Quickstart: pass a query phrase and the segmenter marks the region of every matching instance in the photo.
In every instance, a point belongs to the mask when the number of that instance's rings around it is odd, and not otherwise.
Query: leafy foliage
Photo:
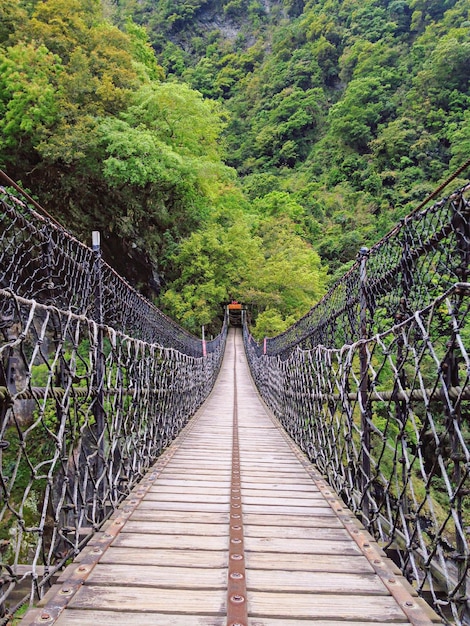
[[[43,45],[36,47],[32,43],[27,45],[15,45],[0,54],[0,147],[4,149],[15,148],[24,141],[28,142],[29,146],[33,145],[41,139],[49,126],[58,120],[59,109],[56,94],[58,87],[58,81],[63,70],[59,57],[55,56]]]
[[[251,215],[238,207],[222,204],[221,209],[205,227],[203,231],[198,231],[182,242],[172,260],[180,270],[180,276],[163,295],[162,303],[173,316],[183,320],[192,331],[197,333],[201,325],[208,325],[213,318],[213,311],[219,309],[221,314],[220,304],[234,298],[250,303],[251,312],[257,319],[254,332],[259,338],[286,329],[296,318],[309,310],[312,302],[319,299],[325,289],[325,272],[318,255],[295,231],[296,224],[289,217],[281,215]]]
[[[277,332],[312,305],[326,287],[326,264],[332,280],[348,266],[362,245],[371,245],[469,155],[470,8],[467,0],[315,0],[260,3],[255,0],[182,0],[176,4],[165,0],[47,0],[5,0],[0,8],[0,164],[13,177],[41,193],[40,200],[82,239],[93,229],[102,229],[107,258],[148,296],[160,292],[159,304],[195,331],[220,313],[220,303],[234,296],[252,304],[260,335]]]
[[[238,26],[238,38],[230,40],[224,35],[227,22],[222,20],[223,4],[213,10],[211,38],[203,36],[204,11],[195,11],[189,27],[172,36],[172,46],[185,51],[184,69],[169,69],[212,97],[223,101],[232,114],[226,134],[229,161],[249,182],[261,174],[276,178],[275,188],[290,194],[317,223],[305,236],[335,270],[354,257],[360,245],[372,243],[413,206],[413,202],[431,189],[465,158],[469,81],[469,6],[464,0],[441,2],[358,0],[313,0],[303,5],[273,3],[260,24],[254,25],[247,15]],[[334,254],[329,252],[331,225],[342,221],[346,212],[350,225],[341,232],[334,228]],[[199,46],[187,46],[191,33],[199,28]],[[329,206],[320,216],[311,213],[311,205]],[[356,213],[369,217],[354,229]],[[341,199],[335,207],[330,204],[332,196]],[[345,208],[342,199],[347,197],[350,206]]]

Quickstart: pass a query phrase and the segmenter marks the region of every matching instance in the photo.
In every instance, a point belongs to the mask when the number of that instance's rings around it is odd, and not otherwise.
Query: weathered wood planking
[[[203,615],[224,616],[226,611],[226,589],[196,589],[192,587],[188,589],[176,588],[170,589],[159,587],[157,594],[155,588],[140,586],[111,586],[88,584],[81,587],[69,603],[70,608],[115,610],[116,611],[132,611],[140,613],[151,612],[160,612],[180,615],[182,619],[181,624],[184,624],[183,618],[187,616]]]
[[[359,595],[348,594],[345,589],[342,593],[331,594],[317,593],[282,593],[262,592],[254,591],[250,593],[250,612],[252,616],[283,618],[295,618],[303,620],[329,619],[344,620],[355,620],[365,624],[381,621],[386,623],[403,621],[404,614],[400,607],[391,596]]]
[[[193,565],[184,567],[146,565],[114,564],[110,567],[105,563],[98,563],[88,579],[88,583],[95,585],[107,585],[137,587],[146,587],[164,589],[225,589],[226,583],[226,573],[224,568],[204,568],[198,569],[196,577]]]
[[[168,564],[175,568],[185,567],[197,569],[209,568],[216,569],[222,569],[225,573],[228,561],[226,552],[209,551],[200,549],[196,550],[170,549],[150,549],[146,547],[134,548],[116,548],[112,546],[104,553],[99,563],[134,566],[144,563],[148,566],[168,566]]]
[[[57,626],[226,626],[226,621],[225,616],[212,616],[208,615],[194,616],[169,615],[160,613],[136,611],[129,612],[98,609],[100,610],[67,609],[67,611],[60,617],[56,623]]]
[[[232,415],[234,399],[234,361],[236,369],[244,538],[249,626],[341,626],[387,625],[404,626],[410,623],[400,605],[391,594],[364,551],[351,535],[344,522],[346,511],[332,491],[325,492],[313,479],[259,399],[250,377],[239,336],[232,333],[229,338],[221,373],[211,396],[185,431],[156,464],[158,474],[109,547],[105,549],[84,583],[72,597],[57,621],[58,626],[226,626],[227,583],[232,432]],[[395,566],[379,551],[379,562],[417,608],[420,603]],[[63,575],[63,580],[82,563],[87,563],[101,543],[112,520],[92,540]],[[49,593],[53,601],[65,582]],[[433,613],[421,625],[439,620]],[[24,618],[24,626],[34,623]]]

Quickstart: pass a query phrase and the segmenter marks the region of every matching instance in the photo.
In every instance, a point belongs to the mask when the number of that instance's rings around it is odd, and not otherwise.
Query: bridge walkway
[[[338,626],[381,625],[430,624],[440,620],[420,599],[359,523],[277,425],[260,400],[250,377],[240,333],[231,329],[220,374],[212,394],[193,419],[87,547],[65,571],[36,608],[29,611],[21,622],[24,626],[54,623],[60,626],[220,626],[225,624],[259,626]]]

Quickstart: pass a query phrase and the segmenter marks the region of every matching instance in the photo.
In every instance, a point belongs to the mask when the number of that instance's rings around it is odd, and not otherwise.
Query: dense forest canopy
[[[50,212],[79,237],[88,241],[91,230],[102,230],[106,258],[160,306],[194,332],[221,314],[221,303],[235,297],[251,304],[259,336],[279,332],[308,310],[355,257],[360,247],[374,242],[470,155],[470,1],[466,0],[126,0],[4,0],[0,6],[0,167],[31,191]]]

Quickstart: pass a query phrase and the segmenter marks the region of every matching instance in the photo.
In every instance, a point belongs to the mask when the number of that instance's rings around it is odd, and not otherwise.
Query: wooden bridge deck
[[[259,626],[300,626],[307,623],[323,626],[378,624],[430,624],[440,620],[416,595],[397,570],[313,468],[293,446],[269,416],[252,383],[239,333],[231,331],[221,372],[212,395],[184,431],[161,458],[97,536],[68,568],[36,609],[31,610],[22,621],[23,625],[56,623],[60,626],[221,626],[225,624]],[[236,435],[238,430],[239,462]]]

